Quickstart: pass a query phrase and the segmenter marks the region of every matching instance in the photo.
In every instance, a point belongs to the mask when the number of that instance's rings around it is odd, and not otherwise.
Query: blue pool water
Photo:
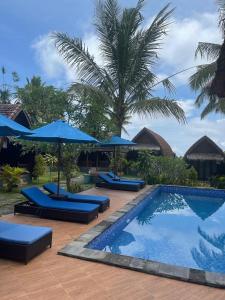
[[[147,196],[139,205],[130,211],[93,241],[88,246],[89,248],[102,250],[108,252],[136,257],[170,264],[215,272],[225,273],[225,193],[222,191],[217,191],[206,189],[199,189],[165,186],[158,188]]]

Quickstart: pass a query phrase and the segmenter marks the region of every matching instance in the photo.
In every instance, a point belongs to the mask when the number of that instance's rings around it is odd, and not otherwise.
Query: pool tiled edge
[[[155,190],[158,186],[151,186],[145,190],[145,191],[123,207],[117,211],[113,213],[105,220],[93,227],[60,250],[58,254],[65,256],[91,261],[98,262],[110,265],[150,274],[178,280],[206,285],[221,288],[225,288],[225,276],[224,274],[208,272],[200,270],[166,264],[122,255],[110,253],[98,250],[87,248],[87,245],[100,235],[128,212],[136,206],[151,192]]]

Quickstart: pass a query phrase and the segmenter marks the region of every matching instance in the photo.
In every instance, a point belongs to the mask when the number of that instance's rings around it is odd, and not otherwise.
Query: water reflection
[[[199,200],[198,198],[200,197],[191,195],[185,195],[184,199],[185,201],[194,213],[203,220],[205,220],[209,217],[213,215],[224,203],[225,200],[221,198],[222,199],[215,198],[215,201],[212,201],[214,199],[210,199],[211,201],[209,201],[209,198],[201,196]]]
[[[219,235],[215,235],[211,236],[204,231],[199,227],[198,228],[198,232],[200,235],[202,239],[200,239],[199,244],[199,249],[197,249],[197,247],[192,248],[191,253],[194,260],[198,266],[202,269],[207,270],[213,272],[220,272],[224,273],[225,271],[225,233],[223,233]]]
[[[162,192],[152,199],[149,204],[146,208],[137,218],[138,223],[141,225],[147,224],[151,224],[151,221],[154,216],[153,214],[179,211],[180,214],[186,214],[180,211],[186,208],[190,208],[193,213],[203,220],[205,220],[209,217],[216,213],[223,204],[224,204],[225,200],[221,198],[215,198],[212,202],[212,198],[202,196],[190,195],[185,195],[173,193],[166,193]]]
[[[127,246],[134,242],[135,240],[134,236],[130,233],[126,231],[122,230],[119,237],[116,239],[115,239],[113,243],[108,245],[110,252],[114,253],[121,254],[121,249],[119,248],[123,246]]]
[[[153,198],[150,203],[146,208],[141,214],[137,216],[137,220],[139,225],[150,224],[152,219],[156,213],[165,213],[169,211],[181,210],[187,207],[187,204],[185,203],[183,195],[179,194],[169,193],[160,193],[159,196]]]

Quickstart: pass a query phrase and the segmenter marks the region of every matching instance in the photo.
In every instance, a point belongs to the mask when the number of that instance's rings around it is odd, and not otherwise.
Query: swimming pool
[[[116,254],[178,266],[225,274],[225,192],[217,190],[188,188],[171,186],[160,186],[150,193],[137,205],[101,234],[91,241],[87,246],[88,248]]]
[[[59,250],[58,254],[84,260],[92,261],[154,275],[221,288],[225,289],[225,203],[225,191],[222,190],[161,185],[163,186],[147,186],[135,198],[105,219],[89,229]]]

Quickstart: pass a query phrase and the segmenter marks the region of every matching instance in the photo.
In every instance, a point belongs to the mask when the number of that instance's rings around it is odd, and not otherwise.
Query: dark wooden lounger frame
[[[110,207],[110,200],[108,200],[103,202],[99,202],[95,201],[97,202],[92,201],[84,200],[86,201],[80,200],[79,202],[79,199],[73,200],[75,199],[68,197],[70,196],[66,196],[63,200],[68,202],[77,203],[81,203],[94,204],[99,205],[99,212],[103,213],[106,210]],[[57,201],[62,201],[59,198],[55,197],[55,194],[51,194],[48,196]]]
[[[128,185],[125,183],[124,182],[121,186],[121,184],[117,184],[117,182],[113,183],[113,184],[102,181],[98,181],[100,182],[96,182],[96,187],[100,187],[112,189],[116,190],[133,191],[139,191],[141,188],[140,184],[136,185]]]
[[[76,211],[51,208],[46,208],[39,206],[37,206],[32,203],[28,201],[26,201],[15,205],[14,208],[14,214],[18,213],[25,214],[34,215],[43,218],[60,220],[65,221],[77,222],[82,223],[88,223],[95,219],[98,215],[98,208],[90,212]]]
[[[51,248],[52,244],[52,232],[50,232],[35,242],[31,244],[24,244],[5,241],[0,241],[0,257],[3,258],[24,262],[26,264],[33,258],[45,250],[49,247]]]

